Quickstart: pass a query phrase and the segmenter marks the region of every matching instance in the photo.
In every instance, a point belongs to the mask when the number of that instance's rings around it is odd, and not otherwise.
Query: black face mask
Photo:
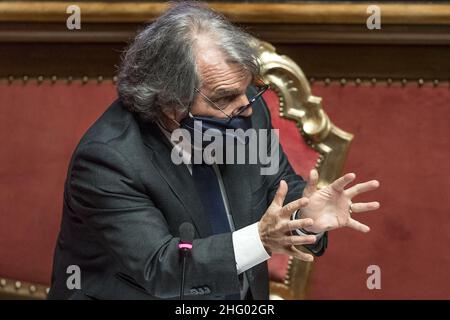
[[[194,116],[190,114],[180,121],[180,127],[186,129],[191,135],[192,139],[194,136],[194,132],[201,135],[203,143],[203,148],[208,145],[212,141],[211,137],[222,136],[223,141],[236,141],[242,144],[247,144],[249,139],[226,130],[229,129],[236,130],[241,128],[244,132],[252,127],[251,117],[237,116],[230,119],[225,117],[224,119],[206,116]],[[201,122],[201,126],[199,122],[196,124],[197,121]],[[200,128],[202,132],[198,132]],[[209,133],[205,131],[210,130]]]

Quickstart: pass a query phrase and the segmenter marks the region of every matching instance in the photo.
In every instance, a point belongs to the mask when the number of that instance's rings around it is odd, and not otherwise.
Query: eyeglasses
[[[257,94],[250,99],[248,104],[239,107],[233,110],[233,111],[230,115],[225,112],[224,109],[229,106],[221,107],[216,103],[209,98],[199,90],[200,89],[195,88],[196,93],[197,92],[207,101],[214,107],[223,113],[228,119],[228,121],[235,117],[239,116],[241,114],[251,107],[256,100],[261,97],[264,92],[268,90],[269,86],[268,84],[265,84],[261,85],[257,85],[258,90]]]

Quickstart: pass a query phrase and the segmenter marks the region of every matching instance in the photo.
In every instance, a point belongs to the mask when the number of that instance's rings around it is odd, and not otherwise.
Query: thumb
[[[284,202],[288,189],[287,183],[283,180],[281,180],[279,186],[273,200],[274,204],[275,203],[281,207],[283,206]]]

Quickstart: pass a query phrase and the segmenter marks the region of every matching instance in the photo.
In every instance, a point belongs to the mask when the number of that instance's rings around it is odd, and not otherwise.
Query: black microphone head
[[[187,222],[185,222],[181,224],[179,228],[180,242],[192,244],[192,243],[194,239],[195,231],[194,227],[191,223]]]

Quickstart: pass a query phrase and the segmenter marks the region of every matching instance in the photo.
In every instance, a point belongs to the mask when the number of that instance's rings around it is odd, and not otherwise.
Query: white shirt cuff
[[[292,231],[296,233],[296,235],[302,236],[305,236],[310,235],[301,231],[301,229],[297,229]],[[316,238],[316,243],[323,237],[324,233],[325,232],[320,232],[322,233],[315,234]],[[291,220],[295,220],[296,219],[298,210],[294,212],[291,217]]]
[[[265,261],[271,257],[266,251],[261,241],[259,234],[258,226],[258,222],[238,230],[232,233],[232,238],[237,269],[238,275],[253,267]]]
[[[301,231],[301,229],[297,229],[293,231],[297,234],[295,235],[303,236],[307,236],[310,234],[307,234]],[[322,233],[319,233],[315,235],[316,239],[316,243],[323,237],[324,233],[325,232],[320,232]]]

